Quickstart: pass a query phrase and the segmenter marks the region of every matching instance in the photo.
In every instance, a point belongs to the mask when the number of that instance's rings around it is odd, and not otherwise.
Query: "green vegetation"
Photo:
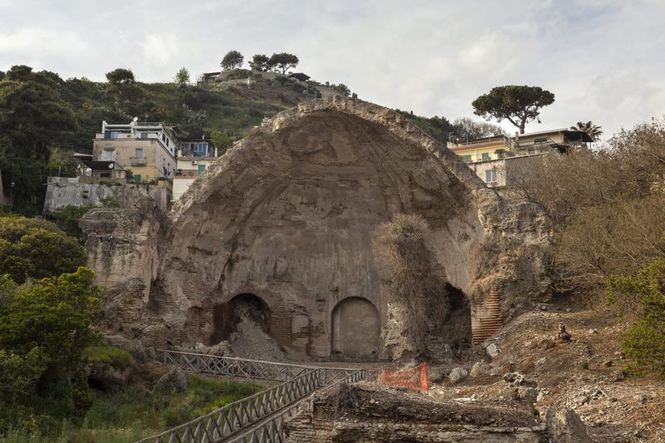
[[[92,206],[79,206],[67,205],[57,212],[53,212],[46,215],[46,218],[54,223],[63,231],[68,235],[80,239],[82,233],[79,225],[79,221],[82,216],[91,209],[94,207]]]
[[[625,354],[633,360],[633,370],[654,371],[665,377],[665,252],[665,220],[664,216],[665,200],[665,121],[656,120],[619,133],[609,141],[609,149],[597,151],[579,148],[566,155],[545,156],[519,171],[515,189],[520,195],[545,209],[554,225],[554,245],[552,257],[552,274],[554,288],[560,292],[587,298],[588,304],[599,304],[609,291],[611,303],[628,326],[622,342]]]
[[[22,442],[56,441],[61,442],[105,442],[134,441],[146,436],[156,434],[167,428],[181,424],[212,411],[220,407],[251,395],[265,388],[259,384],[216,380],[211,378],[189,377],[185,392],[166,393],[154,392],[140,385],[134,385],[115,393],[95,393],[89,409],[79,423],[61,422],[57,430],[48,435],[45,435],[20,429],[14,429],[5,441]]]
[[[633,319],[629,327],[623,334],[623,351],[634,362],[631,369],[637,373],[652,371],[657,373],[665,380],[665,257],[657,259],[646,265],[635,276],[621,276],[610,278],[609,284],[611,302],[618,305],[622,314]]]
[[[494,87],[490,92],[475,99],[472,104],[475,114],[484,117],[488,119],[492,118],[500,121],[506,119],[519,129],[520,133],[524,134],[526,124],[538,118],[541,109],[545,106],[552,104],[554,101],[554,94],[539,87],[509,85],[505,86]]]
[[[68,236],[52,223],[43,220],[14,216],[0,217],[0,274],[8,274],[16,283],[22,283],[29,279],[37,279],[75,271],[80,266],[84,266],[86,262],[84,251],[75,238]]]
[[[76,420],[88,409],[91,400],[83,355],[84,349],[95,342],[98,337],[91,327],[93,318],[97,311],[99,290],[94,284],[94,273],[89,269],[81,267],[75,273],[68,273],[13,287],[7,276],[3,277],[2,289],[3,295],[0,310],[0,415],[0,434],[15,427],[36,432],[52,432],[63,419]]]
[[[116,347],[107,345],[98,345],[87,346],[83,353],[83,357],[87,363],[96,363],[107,364],[117,369],[125,369],[132,363],[132,357],[128,352]]]
[[[439,141],[445,145],[446,144],[451,133],[455,132],[455,129],[445,117],[440,117],[436,116],[429,118],[423,117],[416,115],[412,112],[403,111],[396,109],[397,112],[411,120],[415,125],[435,139]]]
[[[228,70],[239,69],[242,65],[244,60],[244,56],[240,52],[236,50],[231,50],[225,55],[220,64],[223,70]]]
[[[586,122],[577,122],[576,126],[571,126],[570,129],[580,131],[585,133],[591,137],[596,142],[603,133],[601,126],[595,125],[591,120]]]

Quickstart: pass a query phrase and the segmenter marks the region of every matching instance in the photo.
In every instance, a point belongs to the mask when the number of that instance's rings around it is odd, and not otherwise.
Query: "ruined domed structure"
[[[88,236],[87,247],[102,284],[107,286],[105,327],[110,332],[156,345],[205,343],[211,345],[229,335],[239,308],[249,311],[281,345],[318,357],[334,355],[367,358],[383,354],[380,337],[388,306],[371,244],[376,227],[400,213],[422,215],[432,231],[427,243],[446,281],[467,300],[474,343],[495,334],[504,319],[529,300],[545,297],[549,283],[544,270],[544,252],[549,240],[545,217],[532,203],[508,202],[486,186],[458,157],[394,111],[361,101],[337,97],[304,103],[265,122],[227,152],[194,183],[165,220],[154,216],[155,207],[120,210],[101,209],[90,212],[81,223]]]

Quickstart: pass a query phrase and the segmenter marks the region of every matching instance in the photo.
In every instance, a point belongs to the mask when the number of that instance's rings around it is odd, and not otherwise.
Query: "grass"
[[[19,430],[11,432],[1,441],[9,443],[48,442],[86,443],[128,442],[161,432],[168,428],[184,423],[232,402],[249,396],[266,388],[258,383],[228,381],[199,377],[189,377],[186,391],[169,394],[153,393],[141,385],[134,385],[115,393],[96,393],[95,398],[82,423],[77,426],[70,423],[63,423],[61,434],[55,438],[28,434]]]
[[[97,346],[90,346],[85,349],[84,354],[84,358],[91,363],[101,363],[108,364],[117,369],[124,369],[128,367],[132,360],[131,355],[126,351],[116,347],[103,345]]]

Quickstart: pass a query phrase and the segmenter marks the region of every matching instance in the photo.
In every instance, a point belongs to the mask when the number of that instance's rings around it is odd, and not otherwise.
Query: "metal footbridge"
[[[248,443],[280,443],[286,440],[282,426],[285,418],[294,414],[299,406],[311,399],[313,393],[322,389],[331,387],[339,383],[351,383],[366,379],[367,373],[364,369],[336,368],[293,364],[217,356],[187,352],[166,350],[159,350],[156,357],[160,362],[177,367],[185,371],[219,376],[258,379],[282,382],[277,385],[240,400],[233,402],[207,414],[153,436],[142,439],[139,443],[237,442]]]

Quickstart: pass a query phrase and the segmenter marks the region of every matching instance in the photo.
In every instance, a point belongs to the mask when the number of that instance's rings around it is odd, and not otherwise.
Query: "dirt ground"
[[[573,306],[566,300],[538,306],[536,310],[523,314],[508,324],[494,341],[501,353],[492,360],[483,347],[468,353],[459,365],[469,370],[475,362],[483,359],[491,364],[491,375],[469,376],[461,383],[452,386],[448,380],[433,386],[428,394],[435,399],[467,398],[471,401],[503,400],[514,397],[515,388],[502,379],[505,373],[518,372],[535,381],[539,390],[535,408],[543,416],[550,405],[562,404],[573,408],[586,424],[593,439],[599,442],[665,442],[665,383],[654,376],[638,377],[627,375],[625,369],[628,364],[620,350],[619,335],[623,326],[609,310],[590,310]],[[563,323],[571,336],[571,342],[556,340],[559,323]]]

